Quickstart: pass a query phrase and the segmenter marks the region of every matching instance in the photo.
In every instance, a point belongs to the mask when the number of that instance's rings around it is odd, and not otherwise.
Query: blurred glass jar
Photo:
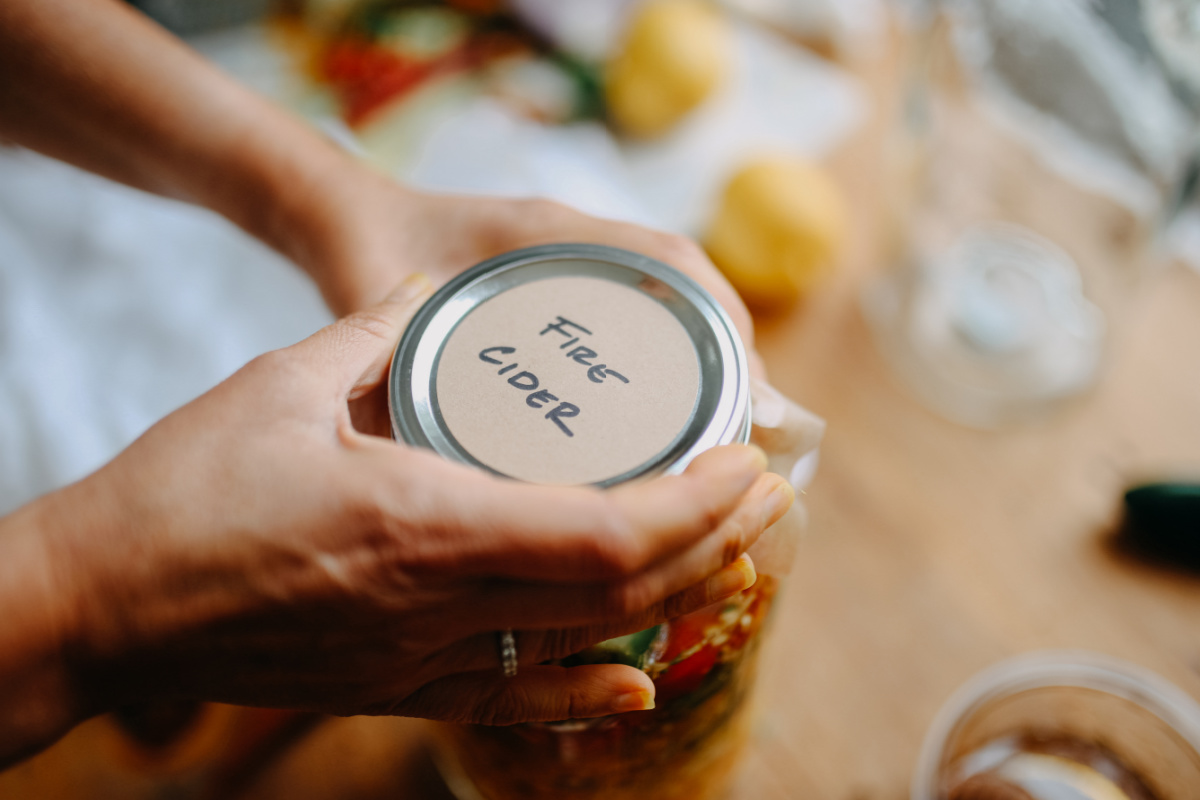
[[[979,674],[953,696],[939,712],[924,741],[911,788],[911,800],[974,800],[1027,797],[1033,800],[1192,800],[1200,796],[1200,706],[1187,694],[1150,671],[1116,659],[1084,651],[1042,651],[1004,661]]]
[[[943,0],[923,4],[916,15],[899,124],[890,140],[885,257],[896,266],[866,290],[863,307],[885,355],[908,385],[933,409],[963,424],[989,428],[1036,417],[1094,385],[1115,327],[1146,266],[1160,258],[1160,235],[1190,194],[1195,179],[1196,101],[1200,88],[1200,2],[1193,0]]]

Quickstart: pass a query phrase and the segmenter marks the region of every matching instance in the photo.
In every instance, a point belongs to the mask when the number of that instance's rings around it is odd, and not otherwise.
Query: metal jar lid
[[[442,287],[415,315],[394,354],[389,381],[389,401],[394,437],[503,476],[536,483],[609,486],[644,476],[681,471],[697,454],[717,445],[748,441],[750,409],[746,353],[733,323],[713,297],[696,282],[661,262],[621,249],[587,244],[555,244],[510,252],[476,265]]]

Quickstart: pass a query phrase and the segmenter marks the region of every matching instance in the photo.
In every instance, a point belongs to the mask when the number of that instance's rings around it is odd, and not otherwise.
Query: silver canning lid
[[[395,438],[501,475],[537,483],[612,485],[643,476],[681,471],[697,454],[717,445],[748,441],[750,408],[746,354],[736,329],[716,300],[696,282],[669,266],[636,253],[599,245],[554,244],[510,252],[476,265],[442,287],[415,315],[395,352],[389,378],[389,405]]]

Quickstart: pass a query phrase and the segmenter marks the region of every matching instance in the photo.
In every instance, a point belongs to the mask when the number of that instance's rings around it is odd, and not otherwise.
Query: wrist
[[[312,131],[305,130],[306,136],[296,136],[288,148],[274,147],[270,153],[247,154],[245,162],[257,189],[243,193],[243,197],[258,197],[244,227],[301,268],[313,279],[329,307],[339,316],[379,301],[404,275],[394,266],[401,254],[368,251],[372,244],[381,238],[370,226],[400,227],[407,205],[417,202],[418,195],[385,176]]]
[[[0,717],[0,768],[50,745],[75,724],[99,710],[95,701],[82,686],[68,656],[78,638],[77,604],[72,583],[55,559],[57,532],[50,512],[49,498],[42,498],[0,520],[0,606],[3,610],[4,624],[0,626],[0,706],[6,710]]]

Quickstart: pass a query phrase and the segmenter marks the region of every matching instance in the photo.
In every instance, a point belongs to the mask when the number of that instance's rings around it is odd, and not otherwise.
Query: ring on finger
[[[503,673],[506,678],[514,677],[517,673],[518,661],[514,634],[511,628],[498,631],[497,635],[500,658]]]

